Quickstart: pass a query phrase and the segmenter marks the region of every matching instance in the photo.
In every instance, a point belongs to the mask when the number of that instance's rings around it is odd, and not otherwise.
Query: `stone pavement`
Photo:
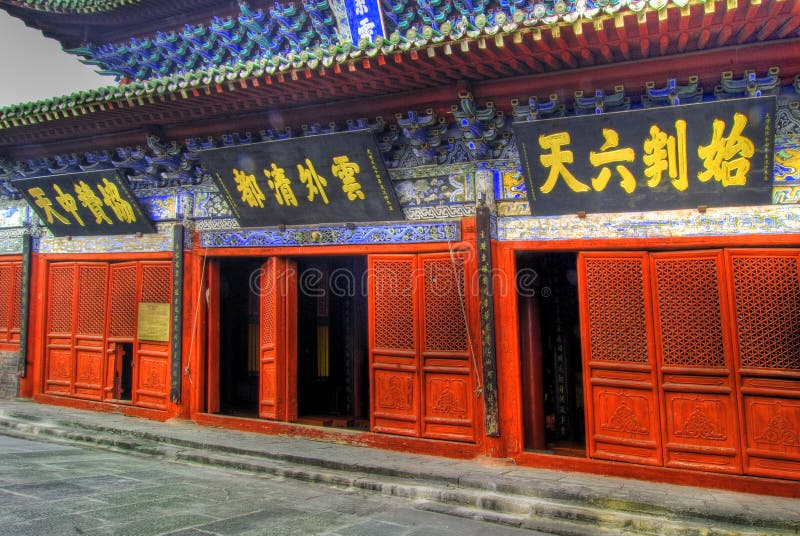
[[[487,466],[474,461],[456,460],[286,437],[243,432],[196,425],[187,421],[158,422],[118,415],[47,406],[24,400],[0,401],[0,430],[3,434],[98,446],[191,463],[200,463],[315,482],[348,489],[359,489],[413,500],[415,508],[561,535],[613,534],[760,535],[800,534],[800,500],[551,470],[504,466]]]
[[[415,509],[413,501],[352,488],[343,488],[208,466],[201,466],[90,447],[47,443],[37,439],[21,439],[0,435],[0,536],[133,536],[137,535],[202,536],[305,536],[311,534],[330,536],[479,536],[527,536],[530,531]]]

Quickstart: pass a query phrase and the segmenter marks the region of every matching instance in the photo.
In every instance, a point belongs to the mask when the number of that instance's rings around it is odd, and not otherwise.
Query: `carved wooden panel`
[[[416,255],[393,255],[383,256],[373,255],[368,258],[369,340],[370,397],[371,403],[371,427],[372,431],[414,436],[420,436],[420,396],[418,298],[419,287]]]
[[[164,357],[148,355],[144,355],[140,352],[137,362],[134,368],[136,375],[134,382],[136,389],[136,399],[137,405],[156,408],[163,408],[166,404],[166,398],[169,388],[169,371],[168,360]]]
[[[477,357],[472,354],[470,344],[468,314],[470,307],[467,296],[464,255],[459,253],[420,254],[421,300],[422,329],[421,336],[423,386],[421,392],[424,397],[422,419],[422,437],[461,441],[473,441],[475,436],[473,409],[473,371],[477,366]]]
[[[588,452],[591,457],[657,465],[662,465],[662,458],[659,401],[650,319],[652,314],[648,257],[646,253],[581,253],[578,258],[581,323],[583,345],[584,389],[586,399]]]
[[[662,415],[663,444],[665,465],[670,466],[733,473],[741,473],[741,451],[738,435],[739,423],[735,381],[732,365],[730,339],[724,335],[731,330],[724,313],[727,306],[727,294],[724,282],[724,257],[721,251],[661,253],[650,254],[655,294],[654,324],[656,336],[656,350],[661,378],[663,404]]]
[[[771,250],[732,250],[727,253],[730,286],[733,304],[731,316],[734,320],[734,351],[739,376],[744,472],[749,474],[770,477],[800,479],[800,249],[775,249]]]

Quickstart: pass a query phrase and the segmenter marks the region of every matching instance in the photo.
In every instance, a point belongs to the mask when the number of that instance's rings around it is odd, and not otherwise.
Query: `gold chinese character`
[[[616,149],[609,151],[606,149],[613,149],[619,146],[619,135],[615,130],[604,128],[602,131],[605,142],[601,147],[599,152],[591,151],[589,157],[590,162],[594,167],[604,166],[600,171],[597,177],[591,178],[593,188],[597,191],[603,191],[607,185],[611,177],[612,171],[604,165],[616,162],[633,162],[635,158],[635,153],[633,149],[629,147]],[[635,178],[629,170],[623,165],[617,165],[615,168],[622,178],[620,185],[625,192],[630,194],[635,190],[636,184]]]
[[[730,135],[726,137],[722,135],[726,127],[725,122],[719,119],[714,119],[712,127],[713,132],[711,143],[706,146],[698,146],[698,154],[703,161],[704,171],[698,173],[698,180],[705,182],[713,178],[725,187],[736,185],[745,185],[750,166],[750,159],[754,154],[754,144],[750,139],[741,135],[748,122],[747,116],[740,113],[735,113]],[[733,158],[738,154],[739,158]]]
[[[306,187],[308,191],[308,200],[313,202],[316,195],[320,195],[325,205],[329,204],[329,202],[324,188],[327,186],[327,180],[317,173],[310,159],[306,159],[306,168],[299,164],[297,166],[301,181]]]
[[[53,188],[59,195],[54,198],[60,204],[63,209],[69,213],[71,213],[80,226],[86,226],[78,213],[77,204],[73,194],[63,192],[58,184],[54,184]]]
[[[103,203],[88,184],[81,180],[74,188],[82,205],[88,209],[94,216],[97,224],[101,224],[104,220],[107,224],[112,224],[112,222],[103,209]]]
[[[241,198],[242,202],[247,204],[251,208],[258,206],[260,208],[264,207],[265,196],[257,183],[254,174],[248,175],[244,172],[233,168],[234,179],[237,185],[237,189],[241,194]]]
[[[347,195],[349,201],[353,201],[356,199],[365,199],[365,195],[361,189],[361,184],[355,179],[355,174],[360,172],[360,166],[356,163],[350,162],[348,156],[337,156],[332,159],[334,163],[331,168],[332,173],[342,181],[342,189]]]
[[[298,206],[297,200],[291,186],[290,180],[286,177],[284,169],[277,167],[275,163],[271,163],[271,171],[263,170],[264,175],[268,178],[268,185],[275,195],[277,202],[281,205],[287,205]]]
[[[664,171],[668,172],[673,187],[679,191],[685,191],[688,187],[688,179],[686,137],[686,120],[677,120],[675,124],[676,136],[668,135],[656,125],[652,125],[650,129],[650,137],[644,143],[644,154],[643,159],[645,166],[644,174],[649,178],[647,183],[649,187],[654,188],[659,185]]]
[[[71,223],[68,219],[53,209],[53,203],[49,198],[45,196],[45,192],[42,188],[37,187],[28,189],[28,194],[32,196],[35,200],[35,204],[43,210],[45,215],[45,218],[49,224],[54,224],[54,219],[58,219],[62,224],[67,225]]]
[[[573,163],[574,157],[572,150],[562,150],[562,146],[570,144],[571,142],[570,134],[566,132],[561,132],[549,135],[540,135],[538,140],[540,147],[544,150],[551,150],[550,154],[544,154],[540,155],[540,161],[543,166],[550,169],[546,182],[540,187],[540,191],[545,194],[551,193],[556,184],[559,176],[563,177],[568,187],[575,192],[586,192],[591,189],[585,184],[578,181],[565,165]]]
[[[121,198],[119,191],[117,186],[104,177],[102,185],[97,186],[103,196],[103,200],[106,206],[110,207],[120,222],[127,223],[134,223],[137,219],[130,203]]]

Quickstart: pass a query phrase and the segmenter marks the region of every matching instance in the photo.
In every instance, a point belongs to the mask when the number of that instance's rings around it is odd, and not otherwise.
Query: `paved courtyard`
[[[0,535],[153,535],[157,534],[190,535],[304,535],[308,534],[392,536],[396,535],[443,536],[495,535],[504,536],[536,534],[529,531],[417,510],[410,501],[363,492],[201,466],[195,466],[83,447],[66,446],[0,435]]]

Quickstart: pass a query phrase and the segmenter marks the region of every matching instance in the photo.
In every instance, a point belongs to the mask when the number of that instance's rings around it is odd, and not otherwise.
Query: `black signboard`
[[[514,128],[533,215],[554,215],[585,212],[617,212],[691,208],[702,206],[737,206],[769,204],[772,192],[775,97],[730,100],[623,112],[516,123]]]
[[[312,136],[207,150],[200,153],[200,157],[207,170],[216,180],[240,225],[244,227],[286,224],[357,222],[403,219],[403,215],[371,131],[360,130],[340,133]]]
[[[155,231],[153,224],[144,214],[136,199],[131,193],[125,181],[118,175],[116,170],[98,171],[66,174],[18,180],[13,183],[50,231],[56,236],[111,235]]]

